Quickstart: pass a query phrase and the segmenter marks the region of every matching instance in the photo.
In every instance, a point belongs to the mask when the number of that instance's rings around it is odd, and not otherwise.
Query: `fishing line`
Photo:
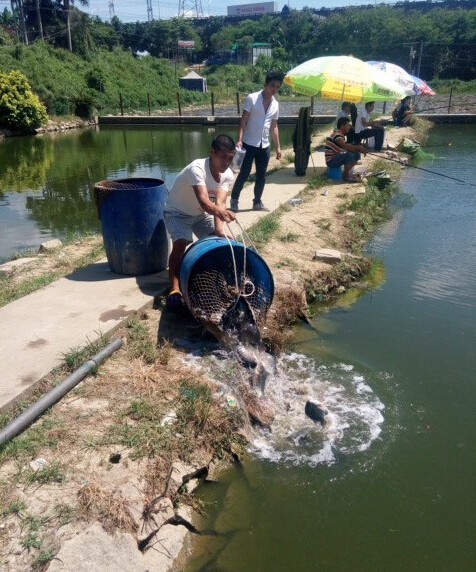
[[[405,163],[399,160],[383,156],[376,153],[367,152],[368,155],[371,155],[387,161],[398,163],[396,164],[407,166],[416,169],[455,181],[459,183],[474,187],[476,187],[476,184],[471,182],[460,179],[421,167],[414,165],[410,163]]]

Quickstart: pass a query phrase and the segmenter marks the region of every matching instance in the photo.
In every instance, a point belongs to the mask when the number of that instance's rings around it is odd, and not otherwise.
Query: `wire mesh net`
[[[257,254],[251,251],[234,247],[235,257],[231,253],[231,249],[227,246],[214,256],[209,254],[197,263],[190,274],[187,286],[188,306],[195,318],[203,322],[226,328],[240,320],[244,323],[251,322],[260,327],[264,324],[268,310],[272,300],[272,278],[269,271]],[[244,261],[244,251],[246,257]]]

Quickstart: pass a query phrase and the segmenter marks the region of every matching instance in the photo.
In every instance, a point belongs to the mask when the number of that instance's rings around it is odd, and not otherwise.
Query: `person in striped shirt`
[[[365,146],[352,144],[346,142],[346,136],[352,126],[349,117],[340,117],[337,122],[337,127],[330,136],[326,138],[325,153],[325,159],[327,166],[331,168],[344,166],[343,180],[347,182],[357,182],[357,179],[351,176],[350,172],[360,159],[360,153],[366,155]]]

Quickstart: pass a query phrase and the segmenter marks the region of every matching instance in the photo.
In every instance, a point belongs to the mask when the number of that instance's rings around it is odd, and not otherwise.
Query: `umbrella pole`
[[[315,164],[313,158],[312,151],[310,155],[310,156],[313,167],[314,173],[316,173],[316,169]]]

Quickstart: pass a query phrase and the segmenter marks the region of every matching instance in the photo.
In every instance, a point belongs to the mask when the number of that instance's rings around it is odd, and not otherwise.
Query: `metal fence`
[[[149,93],[145,100],[143,109],[131,109],[121,95],[116,115],[182,116],[226,116],[241,115],[242,107],[246,94],[236,94],[236,100],[234,104],[217,102],[215,95],[211,91],[208,104],[200,104],[186,105],[182,103],[180,94],[177,92],[177,103],[176,107],[163,108],[154,106],[152,97]],[[416,111],[423,113],[450,114],[476,114],[476,94],[454,94],[452,91],[448,94],[437,95],[433,97],[423,96],[413,98]],[[311,115],[335,115],[340,108],[341,102],[316,98],[295,97],[286,100],[280,99],[280,116],[298,116],[300,107],[311,105]],[[379,102],[374,109],[377,114],[389,115],[394,107],[392,103],[383,104]]]

